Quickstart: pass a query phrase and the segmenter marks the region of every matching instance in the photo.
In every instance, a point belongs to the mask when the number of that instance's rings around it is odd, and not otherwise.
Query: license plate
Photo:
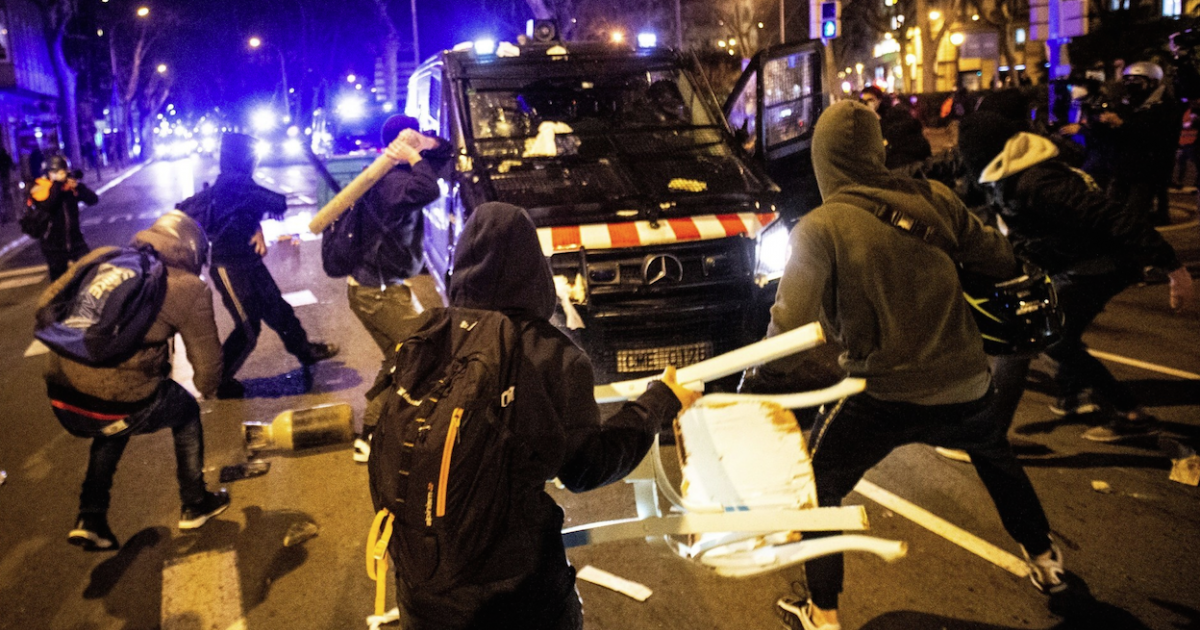
[[[681,367],[693,364],[711,358],[713,349],[710,341],[675,346],[640,349],[618,350],[616,357],[616,369],[618,373],[630,373],[635,372],[658,371],[662,370],[669,366]]]

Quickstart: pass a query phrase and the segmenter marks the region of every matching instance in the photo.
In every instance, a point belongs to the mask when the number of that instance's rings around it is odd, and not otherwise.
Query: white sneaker
[[[811,602],[793,598],[780,598],[777,603],[780,614],[785,624],[794,630],[841,630],[840,624],[828,624],[816,625],[811,616]]]
[[[370,454],[370,444],[368,441],[361,438],[355,438],[354,445],[353,459],[355,462],[364,463],[368,462]]]
[[[1061,550],[1056,543],[1051,542],[1051,548],[1046,552],[1036,557],[1031,557],[1026,550],[1022,547],[1023,554],[1030,571],[1030,578],[1035,587],[1041,592],[1048,595],[1061,592],[1067,588],[1067,583],[1062,580],[1065,570],[1063,564],[1063,558]]]

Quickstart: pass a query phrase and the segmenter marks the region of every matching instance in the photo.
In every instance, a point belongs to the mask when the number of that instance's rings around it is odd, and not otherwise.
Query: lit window
[[[1182,12],[1182,0],[1163,0],[1162,5],[1162,15],[1165,17],[1179,17]]]
[[[1025,44],[1027,35],[1026,29],[1022,28],[1017,28],[1014,33],[1015,43],[1020,44]]]

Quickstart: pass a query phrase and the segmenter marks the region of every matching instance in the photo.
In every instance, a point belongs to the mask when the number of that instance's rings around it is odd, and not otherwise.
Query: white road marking
[[[297,199],[305,204],[315,204],[315,199],[304,195],[296,195]]]
[[[319,302],[315,295],[309,290],[303,290],[301,291],[283,294],[282,298],[293,307],[297,307],[314,304]]]
[[[1029,575],[1028,567],[1023,560],[962,529],[934,514],[864,479],[855,486],[855,491],[888,509],[910,520],[926,529],[1020,577],[1025,577]]]
[[[180,630],[200,628],[207,630],[245,630],[247,626],[243,609],[236,553],[231,550],[191,554],[166,563],[162,575],[161,629],[166,630]]]
[[[134,215],[130,213],[115,215],[110,216],[107,222],[111,224],[119,220],[132,221]]]
[[[4,259],[11,253],[15,253],[21,250],[27,245],[33,242],[33,239],[26,235],[21,235],[20,237],[0,248],[0,260]]]
[[[136,217],[140,220],[155,220],[164,213],[160,210],[151,210],[143,212]]]
[[[89,217],[80,221],[80,227],[90,227],[98,225],[104,221],[104,217]]]
[[[146,163],[141,163],[132,168],[121,175],[105,184],[95,191],[97,195],[101,195],[124,181],[145,167]]]
[[[48,269],[47,265],[41,265],[19,268],[0,272],[0,279],[7,278],[45,273]]]
[[[281,185],[280,188],[284,193],[294,193],[295,191],[294,189],[290,187],[285,185]]]
[[[44,354],[49,353],[49,348],[43,344],[38,340],[35,339],[24,353],[23,357],[27,358]]]
[[[1095,350],[1089,349],[1089,353],[1098,358],[1147,370],[1186,379],[1196,380],[1200,380],[1200,374],[1189,372],[1117,355]]]

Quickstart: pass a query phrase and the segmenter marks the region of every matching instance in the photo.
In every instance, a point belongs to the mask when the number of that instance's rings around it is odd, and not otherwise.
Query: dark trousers
[[[260,261],[245,265],[215,266],[213,272],[215,284],[224,304],[233,318],[235,327],[223,344],[223,376],[231,380],[255,348],[263,321],[278,334],[288,352],[305,362],[309,353],[309,340],[292,307],[284,300],[280,291],[265,265]]]
[[[54,282],[66,272],[70,264],[90,253],[90,248],[84,243],[80,242],[68,248],[48,245],[43,242],[41,246],[42,252],[47,264],[50,283]]]
[[[1166,197],[1170,174],[1168,169],[1165,175],[1137,174],[1119,174],[1115,175],[1108,189],[1108,197],[1126,206],[1132,214],[1141,217],[1155,225],[1165,225],[1169,223],[1169,215],[1165,204],[1170,201]],[[1163,204],[1155,206],[1161,192]]]
[[[1100,360],[1091,355],[1082,339],[1085,330],[1104,309],[1107,302],[1140,279],[1140,270],[1129,268],[1101,274],[1085,275],[1068,273],[1056,275],[1052,278],[1058,297],[1058,305],[1064,319],[1060,340],[1046,349],[1045,354],[1057,362],[1058,367],[1055,379],[1061,396],[1074,396],[1087,389],[1091,389],[1101,394],[1120,412],[1128,412],[1138,408],[1139,402],[1132,392],[1112,375]]]
[[[847,399],[839,414],[819,418],[812,432],[812,460],[819,506],[838,506],[868,470],[897,448],[912,442],[966,450],[997,509],[1006,531],[1033,556],[1049,550],[1049,524],[1036,493],[1007,440],[1007,430],[1012,418],[1009,407],[1013,408],[1011,388],[1028,363],[1026,359],[1008,364],[1004,380],[1010,388],[1004,401],[998,405],[992,394],[974,402],[931,406],[879,400],[864,393]],[[821,609],[836,609],[844,578],[844,560],[842,554],[833,554],[806,562],[806,578],[811,599]],[[841,532],[813,532],[805,534],[809,539],[835,535]]]
[[[194,397],[174,380],[165,379],[149,404],[131,414],[127,421],[132,426],[139,426],[131,434],[113,438],[104,437],[92,439],[88,466],[80,497],[80,513],[106,513],[110,504],[110,492],[117,467],[131,435],[153,433],[164,428],[172,429],[181,503],[186,506],[202,501],[206,490],[203,475],[203,438],[199,407]],[[70,414],[70,411],[54,408],[54,414]]]
[[[380,349],[385,361],[395,350],[396,346],[416,330],[419,313],[410,288],[403,284],[392,284],[383,288],[361,285],[348,285],[348,302],[351,310],[359,320]],[[377,424],[386,396],[378,396],[369,401],[363,415],[364,435]]]

